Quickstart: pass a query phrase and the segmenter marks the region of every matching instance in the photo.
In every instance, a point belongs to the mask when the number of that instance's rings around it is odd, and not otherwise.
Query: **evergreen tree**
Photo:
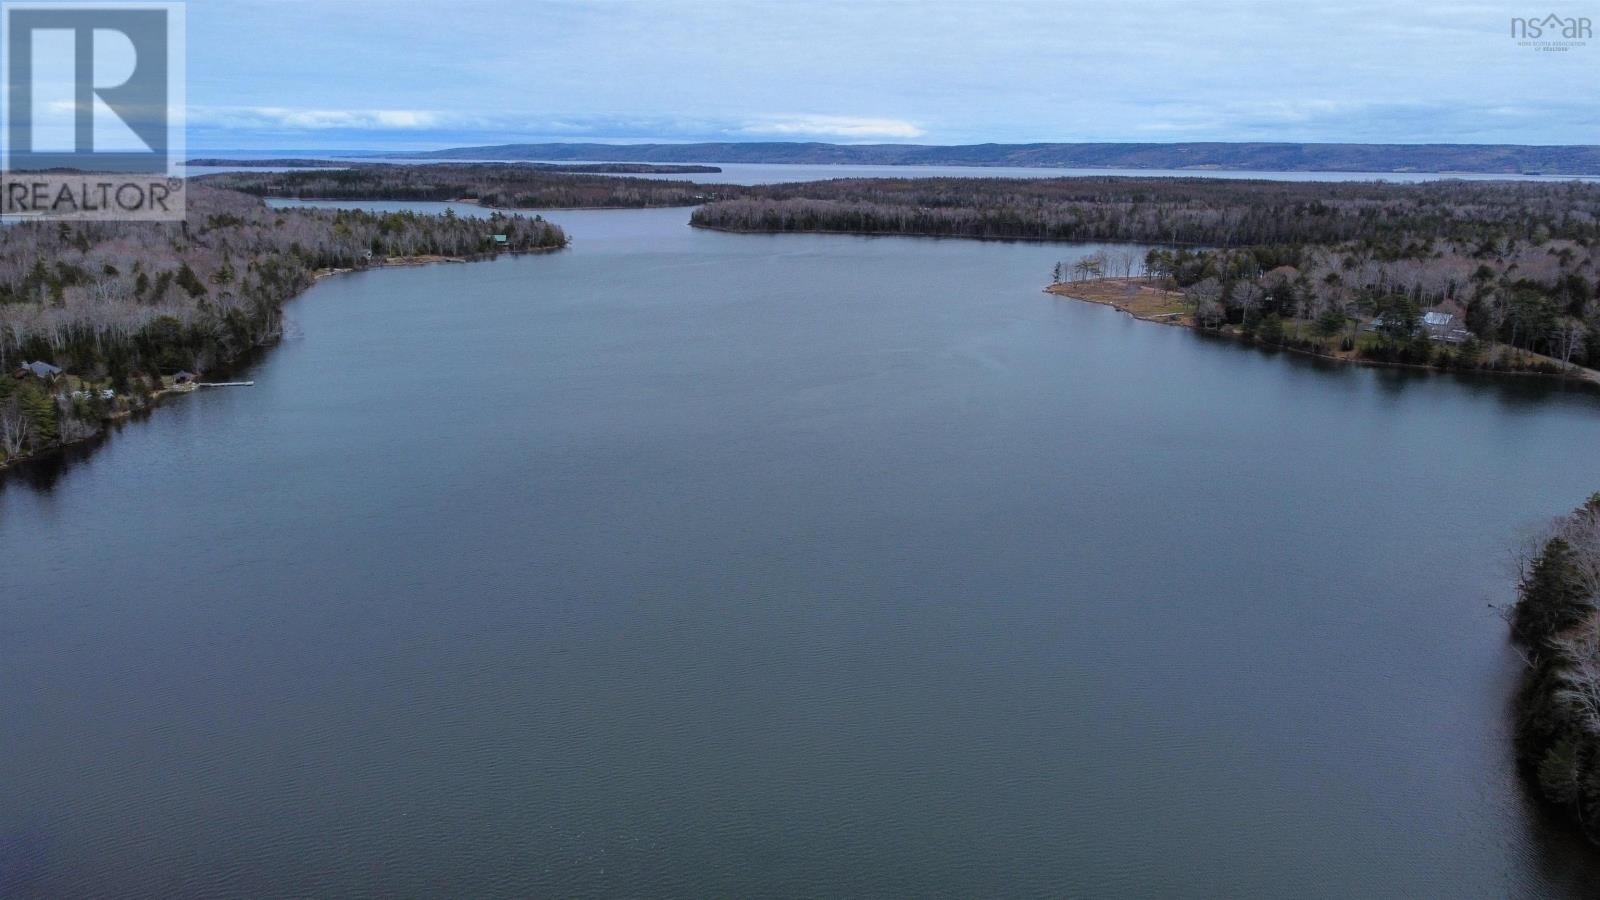
[[[1531,568],[1521,587],[1520,598],[1513,611],[1512,628],[1517,639],[1530,646],[1537,646],[1547,639],[1580,623],[1584,616],[1595,611],[1594,603],[1586,596],[1579,580],[1573,548],[1564,538],[1554,537],[1549,540]]]
[[[29,384],[19,391],[18,400],[24,414],[29,420],[32,448],[36,450],[55,445],[59,438],[59,412],[54,398],[40,386]]]
[[[1316,321],[1315,332],[1323,338],[1330,338],[1340,333],[1345,326],[1346,316],[1342,310],[1334,306],[1330,305],[1321,312]]]
[[[184,290],[191,298],[197,298],[206,294],[207,289],[186,261],[179,267],[175,280],[178,286]]]

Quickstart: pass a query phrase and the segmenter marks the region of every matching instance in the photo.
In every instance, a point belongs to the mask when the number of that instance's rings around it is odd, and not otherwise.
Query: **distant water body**
[[[256,385],[178,397],[85,456],[21,471],[0,490],[0,897],[481,897],[754,896],[1589,897],[1600,880],[1597,856],[1531,803],[1513,768],[1507,706],[1520,666],[1489,603],[1509,598],[1504,552],[1519,534],[1600,489],[1600,397],[1549,381],[1460,377],[1334,366],[1147,323],[1040,292],[1050,268],[1095,246],[696,231],[684,210],[549,212],[576,240],[562,253],[331,277],[289,306],[287,337],[247,372]]]
[[[626,174],[622,176],[715,183],[750,185],[848,178],[912,178],[935,177],[986,178],[1041,178],[1099,176],[1216,178],[1297,181],[1356,181],[1377,180],[1406,183],[1446,179],[1487,180],[1600,181],[1600,177],[1586,176],[1502,175],[1464,174],[1342,172],[1284,172],[1262,171],[1003,167],[760,164],[731,163],[703,163],[720,167],[721,173],[649,174]],[[304,157],[356,163],[427,164],[484,162],[506,162],[493,160],[375,159],[326,156]],[[242,170],[246,167],[190,167],[190,175]],[[284,171],[280,168],[270,169],[253,168],[249,171]],[[283,154],[270,154],[259,158],[281,158]],[[555,164],[575,164],[579,162],[563,160]],[[251,158],[243,154],[231,158]]]

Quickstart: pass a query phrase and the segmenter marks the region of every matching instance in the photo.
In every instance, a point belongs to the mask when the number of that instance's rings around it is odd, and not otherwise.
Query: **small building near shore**
[[[18,377],[25,377],[30,376],[46,380],[52,380],[64,372],[61,368],[42,361],[35,361],[24,364],[18,372]]]
[[[194,373],[186,371],[180,371],[173,376],[173,382],[175,385],[192,383],[198,376]]]
[[[1462,326],[1454,314],[1434,311],[1423,314],[1422,325],[1431,340],[1454,344],[1462,343],[1473,336],[1471,332]]]
[[[1455,314],[1437,311],[1430,311],[1422,315],[1419,325],[1419,330],[1427,335],[1430,340],[1451,344],[1460,344],[1473,337],[1472,332],[1465,328]],[[1367,328],[1371,331],[1379,331],[1385,326],[1384,316],[1375,317]]]

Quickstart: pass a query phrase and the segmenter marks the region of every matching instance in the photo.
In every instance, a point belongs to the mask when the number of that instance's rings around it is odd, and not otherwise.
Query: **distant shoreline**
[[[663,164],[623,162],[561,163],[526,160],[498,160],[482,163],[486,165],[515,165],[541,172],[561,174],[713,174],[724,171],[718,166],[699,164]],[[249,159],[201,157],[187,160],[182,164],[186,167],[238,168],[344,169],[385,165],[398,166],[403,163],[361,158],[320,159],[310,158],[275,158]]]
[[[1283,143],[1253,142],[977,144],[973,145],[839,144],[812,142],[705,142],[684,144],[539,143],[466,146],[434,151],[388,152],[362,157],[368,159],[535,161],[575,161],[668,164],[864,165],[1159,170],[1194,172],[1198,176],[1214,171],[1338,173],[1389,175],[1494,175],[1508,177],[1600,178],[1600,145]]]

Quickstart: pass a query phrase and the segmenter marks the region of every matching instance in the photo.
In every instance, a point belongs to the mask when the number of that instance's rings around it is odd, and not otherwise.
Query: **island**
[[[349,167],[350,163],[336,160],[301,158],[267,158],[251,159],[202,157],[189,159],[183,162],[184,167],[225,167],[248,168],[340,168]]]

